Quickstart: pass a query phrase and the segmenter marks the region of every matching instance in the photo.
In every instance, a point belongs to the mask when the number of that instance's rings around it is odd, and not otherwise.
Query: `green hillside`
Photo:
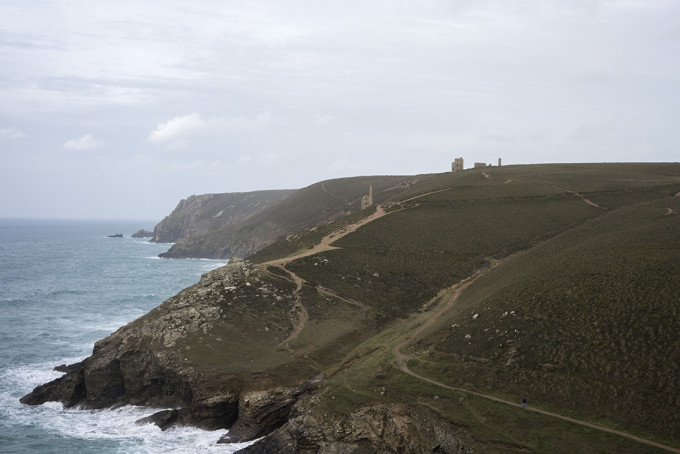
[[[200,281],[96,344],[92,356],[68,367],[66,374],[22,397],[22,402],[34,405],[50,401],[95,408],[127,403],[177,409],[153,415],[159,425],[192,424],[212,428],[228,428],[238,441],[265,437],[245,450],[252,453],[298,452],[615,453],[680,452],[680,164],[578,164],[490,167],[436,175],[405,177],[363,177],[326,181],[301,190],[203,244],[222,258],[236,248],[259,251],[203,275]],[[373,185],[374,204],[361,210],[360,199]]]
[[[418,181],[419,177],[391,176],[369,176],[337,179],[317,183],[297,191],[287,197],[271,208],[257,213],[238,223],[199,235],[189,236],[180,240],[167,252],[161,255],[169,258],[190,257],[227,259],[233,256],[246,256],[269,244],[281,236],[295,233],[360,209],[361,197],[369,193],[369,188],[373,186],[374,200],[378,203],[409,186],[414,181]]]
[[[400,351],[413,357],[407,365],[415,372],[447,386],[480,392],[517,402],[524,396],[540,408],[679,445],[680,429],[680,279],[680,196],[680,164],[576,164],[496,167],[436,175],[394,194],[381,205],[386,213],[332,243],[335,248],[287,262],[284,257],[309,248],[324,234],[352,222],[341,219],[312,231],[281,239],[250,258],[256,263],[280,259],[286,269],[309,283],[303,304],[311,306],[309,321],[292,346],[305,352],[330,379],[324,402],[328,411],[347,414],[360,404],[377,400],[396,400],[426,407],[448,421],[467,428],[476,452],[662,452],[619,437],[517,409],[419,380],[394,367],[392,350],[429,321],[435,322]],[[353,310],[337,312],[319,297],[325,290],[356,304]],[[473,276],[478,278],[443,312],[454,285]],[[323,338],[330,327],[351,327],[340,337]],[[345,349],[351,350],[342,361],[334,360]],[[368,210],[354,219],[371,215],[376,210]]]
[[[680,212],[680,198],[674,197],[631,205],[606,214],[546,242],[483,276],[466,291],[458,309],[441,318],[437,327],[421,340],[416,349],[423,359],[413,363],[414,368],[453,384],[475,383],[475,389],[493,390],[508,395],[529,395],[537,404],[578,416],[606,418],[621,426],[677,438],[680,424],[680,292],[680,217],[666,214],[668,208]]]

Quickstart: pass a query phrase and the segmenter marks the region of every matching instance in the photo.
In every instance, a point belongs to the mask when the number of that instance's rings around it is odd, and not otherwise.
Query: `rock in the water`
[[[130,236],[133,238],[152,238],[154,237],[154,233],[150,231],[148,231],[144,229],[140,229],[135,233]]]
[[[108,238],[123,238],[123,234],[117,233],[119,234],[108,235]]]
[[[171,410],[166,410],[160,411],[155,413],[150,416],[137,420],[136,423],[140,425],[145,424],[150,424],[152,423],[156,425],[163,431],[164,431],[171,427],[177,421],[179,412],[176,408]]]

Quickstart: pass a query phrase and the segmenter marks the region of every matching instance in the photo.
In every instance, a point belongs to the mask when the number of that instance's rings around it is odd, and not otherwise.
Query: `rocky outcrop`
[[[176,409],[160,412],[143,422],[153,422],[164,428],[177,424],[189,424],[209,429],[227,428],[237,422],[243,440],[259,436],[282,425],[296,400],[313,388],[307,381],[309,375],[279,377],[274,369],[299,360],[277,350],[277,345],[288,336],[293,327],[285,320],[292,303],[291,289],[295,286],[282,278],[270,277],[242,260],[235,259],[229,265],[204,275],[199,283],[171,298],[149,313],[96,343],[92,355],[78,364],[58,367],[65,375],[36,389],[20,399],[23,404],[35,405],[57,400],[68,407],[99,408],[127,404]],[[271,360],[271,371],[266,363],[255,372],[251,366],[244,367],[238,363],[242,348],[233,336],[245,335]],[[234,324],[240,326],[244,331],[235,330]]]
[[[312,454],[339,454],[361,452],[382,452],[424,454],[429,453],[464,454],[465,448],[461,442],[461,430],[442,421],[434,415],[404,404],[385,402],[377,402],[363,405],[349,415],[330,414],[314,403],[320,399],[315,396],[303,400],[296,406],[295,413],[287,423],[263,439],[239,452],[245,454]]]
[[[155,226],[152,242],[163,243],[171,243],[192,235],[200,235],[232,225],[276,204],[295,191],[291,190],[271,190],[254,192],[193,195],[180,201],[174,211]]]
[[[212,230],[205,233],[192,233],[178,240],[167,252],[159,255],[165,258],[200,258],[225,259],[233,256],[246,257],[275,241],[279,237],[296,233],[332,220],[351,212],[359,211],[361,207],[361,197],[373,187],[373,203],[380,203],[406,187],[423,179],[399,176],[371,176],[330,180],[314,184],[297,191],[270,208],[258,212],[249,217],[216,230]],[[175,210],[179,213],[186,210],[185,205],[204,203],[203,199],[189,198]],[[159,225],[155,235],[160,236]]]
[[[183,291],[147,314],[96,343],[91,356],[76,364],[57,366],[65,375],[39,387],[21,399],[24,404],[35,405],[50,401],[61,401],[66,407],[99,408],[128,404],[164,408],[151,416],[140,420],[138,424],[156,424],[163,430],[176,425],[192,425],[207,429],[231,428],[225,442],[245,441],[265,437],[247,452],[349,452],[358,447],[369,447],[377,452],[461,452],[451,428],[405,405],[380,403],[362,406],[348,417],[322,412],[316,404],[325,381],[321,377],[309,378],[315,369],[309,369],[307,355],[298,355],[281,346],[295,329],[289,317],[296,302],[296,284],[286,278],[261,270],[240,259],[232,259],[228,265],[204,275],[199,283]]]
[[[228,436],[221,440],[221,442],[240,442],[255,439],[268,434],[287,422],[295,405],[299,399],[314,390],[324,381],[321,375],[308,381],[299,387],[279,387],[263,391],[250,391],[242,393],[239,402],[239,421],[231,427]]]
[[[135,233],[130,236],[133,238],[152,238],[154,237],[154,233],[150,231],[148,231],[144,229],[140,229]]]

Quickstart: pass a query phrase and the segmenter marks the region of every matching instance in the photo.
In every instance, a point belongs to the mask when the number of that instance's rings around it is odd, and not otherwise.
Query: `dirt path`
[[[513,181],[517,181],[527,183],[534,183],[549,186],[566,192],[574,195],[580,198],[587,204],[602,210],[607,210],[599,205],[598,204],[587,198],[582,194],[574,190],[562,187],[552,184],[539,181],[535,181],[520,179],[510,179],[505,182],[505,184],[509,183]]]
[[[459,283],[443,308],[442,308],[417,329],[411,333],[410,337],[393,348],[393,353],[395,356],[395,365],[405,372],[415,376],[415,374],[407,367],[406,362],[410,357],[407,355],[402,353],[401,350],[404,346],[410,342],[426,329],[430,327],[442,314],[451,308],[462,291],[484,274],[497,265],[498,262],[484,272],[478,274],[464,280]]]
[[[287,315],[293,326],[293,330],[287,338],[278,345],[283,346],[291,353],[293,353],[289,346],[289,342],[298,336],[302,331],[308,320],[308,313],[304,305],[302,304],[301,291],[304,281],[294,273],[282,267],[279,267],[287,273],[292,281],[297,286],[293,292],[294,296],[294,302]]]
[[[395,202],[396,205],[400,205],[407,202],[421,198],[431,195],[439,193],[448,191],[453,190],[453,187],[448,187],[450,188],[446,188],[439,190],[433,191],[406,199],[399,202]]]
[[[346,226],[338,230],[334,231],[322,238],[320,242],[312,248],[308,250],[292,256],[261,263],[261,266],[273,265],[282,266],[292,261],[302,258],[338,248],[330,245],[335,241],[355,231],[360,227],[373,221],[387,214],[382,206],[378,205],[376,208],[376,212],[352,225]]]
[[[353,224],[332,232],[326,236],[315,246],[311,249],[296,255],[259,264],[264,268],[268,265],[275,265],[286,271],[296,285],[296,301],[290,311],[289,316],[294,326],[293,332],[282,343],[290,352],[289,342],[300,334],[308,319],[307,311],[301,301],[300,292],[304,281],[294,273],[286,269],[285,264],[298,259],[338,248],[330,245],[335,241],[355,231],[360,227],[398,210],[386,212],[384,206],[378,205],[375,213]],[[453,306],[462,292],[475,281],[506,260],[494,262],[491,267],[479,273],[461,281],[457,286],[445,306],[414,331],[406,340],[394,347],[393,352],[395,356],[394,365],[404,372],[414,377],[440,387],[473,395],[522,409],[521,404],[508,400],[466,389],[450,386],[419,374],[409,369],[407,363],[409,356],[401,352],[401,349],[434,323],[445,312]],[[624,432],[533,407],[528,407],[524,410],[531,411],[630,439],[651,446],[679,454],[680,450]],[[601,209],[598,205],[575,191],[551,185],[582,198],[585,203]],[[433,194],[450,190],[454,188],[448,188],[416,196],[402,201],[397,205]],[[365,305],[356,301],[340,298],[350,303],[365,308]],[[323,288],[321,291],[333,296],[340,297],[331,290]]]
[[[568,193],[572,194],[580,198],[587,204],[597,208],[600,209],[604,210],[605,209],[601,207],[597,204],[591,200],[587,198],[582,194],[578,192],[577,191],[551,184],[543,183],[541,183],[564,191]]]
[[[296,285],[296,289],[294,291],[295,301],[288,314],[290,320],[294,327],[291,333],[280,345],[285,346],[290,352],[289,342],[300,334],[308,320],[308,313],[303,303],[300,292],[305,281],[293,272],[285,268],[286,264],[298,259],[338,248],[330,244],[345,236],[356,231],[360,227],[376,220],[388,214],[383,205],[377,205],[375,213],[352,224],[332,232],[327,235],[316,245],[311,249],[295,255],[284,258],[261,263],[258,266],[266,272],[266,266],[275,266],[285,271]],[[367,306],[357,301],[340,296],[330,289],[319,287],[319,292],[338,298],[348,303],[359,307],[367,310]],[[401,202],[402,203],[417,199],[425,196],[451,189],[451,187],[443,190],[435,191],[410,198]],[[400,211],[395,209],[393,212]]]
[[[362,219],[355,223],[341,228],[330,233],[321,239],[319,243],[309,250],[288,257],[262,262],[259,266],[265,267],[269,265],[274,265],[283,267],[286,264],[295,260],[338,248],[330,244],[349,234],[354,232],[359,228],[376,220],[386,215],[400,211],[401,209],[394,210],[387,212],[385,208],[401,205],[404,203],[434,194],[450,190],[454,188],[446,188],[444,189],[430,192],[409,198],[402,201],[391,204],[383,205],[376,205],[376,211],[371,215]]]
[[[352,305],[359,307],[362,309],[367,310],[368,306],[360,302],[350,298],[344,297],[338,294],[332,290],[322,286],[317,287],[319,293],[327,295],[345,302]]]
[[[400,351],[404,347],[430,326],[445,312],[452,307],[462,292],[476,280],[500,264],[500,261],[494,263],[491,267],[478,274],[460,282],[443,308],[428,319],[426,323],[417,328],[407,339],[393,348],[393,353],[395,357],[393,364],[398,368],[411,376],[440,387],[454,391],[466,393],[522,409],[522,404],[494,396],[462,388],[447,385],[419,374],[408,368],[407,362],[410,357]],[[602,426],[533,407],[527,407],[523,410],[531,411],[566,421],[623,437],[651,446],[675,453],[680,454],[680,449],[674,448],[621,431]]]
[[[351,205],[351,202],[327,190],[325,186],[325,182],[323,182],[321,186],[323,191],[331,196],[340,200],[344,202],[349,205]]]

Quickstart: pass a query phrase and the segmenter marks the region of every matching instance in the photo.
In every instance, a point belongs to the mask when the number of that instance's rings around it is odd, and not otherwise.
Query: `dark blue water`
[[[68,221],[0,220],[0,452],[23,453],[105,453],[232,452],[240,446],[214,444],[225,432],[209,432],[191,428],[176,429],[163,432],[153,425],[136,425],[135,420],[151,414],[154,410],[128,406],[113,410],[64,410],[61,404],[54,403],[33,407],[20,404],[18,399],[36,386],[62,375],[52,370],[57,365],[76,362],[91,354],[94,342],[159,305],[164,300],[198,281],[200,275],[226,263],[212,260],[169,260],[156,258],[169,247],[150,243],[145,239],[131,239],[130,234],[141,228],[153,229],[154,221]],[[107,238],[115,233],[123,233],[125,238]]]

